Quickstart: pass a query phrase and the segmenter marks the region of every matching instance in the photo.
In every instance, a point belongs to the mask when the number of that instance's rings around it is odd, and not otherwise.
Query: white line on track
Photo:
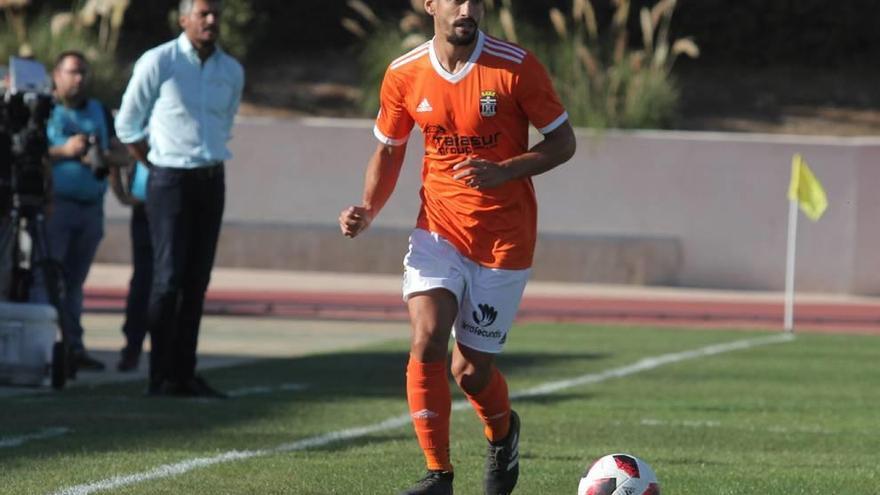
[[[338,442],[360,438],[372,434],[396,429],[410,424],[409,413],[389,418],[379,423],[332,432],[284,444],[268,449],[240,451],[229,451],[214,456],[186,460],[171,464],[162,465],[151,470],[124,476],[118,476],[95,482],[73,486],[53,493],[56,495],[84,495],[182,474],[201,467],[281,453],[305,450]],[[647,358],[630,365],[597,373],[591,373],[570,379],[551,382],[516,393],[511,394],[511,399],[546,395],[573,387],[602,382],[612,378],[624,377],[670,364],[765,345],[792,341],[795,337],[789,333],[712,345],[689,351],[673,353]],[[470,407],[468,402],[464,400],[453,403],[453,410],[459,410]]]
[[[41,431],[36,433],[12,437],[0,438],[0,448],[8,448],[20,446],[32,440],[40,440],[64,435],[72,431],[68,428],[64,427],[52,427],[50,428],[46,428]]]

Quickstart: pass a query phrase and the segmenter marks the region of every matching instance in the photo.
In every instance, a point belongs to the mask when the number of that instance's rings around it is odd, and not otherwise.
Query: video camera
[[[0,214],[4,214],[12,208],[38,208],[46,203],[50,180],[44,164],[48,154],[48,140],[46,134],[46,124],[52,109],[51,87],[45,67],[36,61],[11,56],[4,90],[0,103]]]

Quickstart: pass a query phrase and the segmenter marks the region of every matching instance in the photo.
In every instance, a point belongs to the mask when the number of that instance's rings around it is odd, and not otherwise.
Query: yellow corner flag
[[[799,203],[800,208],[811,220],[816,221],[822,216],[828,205],[826,194],[822,185],[812,172],[803,158],[800,154],[794,154],[792,162],[792,170],[791,181],[788,194],[788,199]]]

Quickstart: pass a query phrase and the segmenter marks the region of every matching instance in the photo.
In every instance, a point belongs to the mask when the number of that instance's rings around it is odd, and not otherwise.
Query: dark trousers
[[[65,293],[60,310],[65,314],[60,316],[68,320],[65,337],[73,351],[84,351],[83,335],[84,331],[81,325],[81,316],[83,308],[83,287],[98,247],[103,236],[103,199],[90,203],[83,203],[62,198],[54,197],[52,211],[48,216],[45,225],[46,242],[49,256],[62,266],[63,271],[62,278]],[[35,269],[30,298],[33,302],[48,303],[50,299],[46,286],[46,282],[42,269]],[[35,260],[39,265],[43,260]]]
[[[195,374],[197,341],[205,294],[210,278],[224,208],[225,186],[222,165],[192,169],[152,167],[149,176],[146,209],[153,247],[153,278],[148,313],[148,328],[151,338],[150,375],[151,387],[167,381],[182,382],[191,379]]]
[[[130,235],[132,250],[133,275],[130,281],[125,313],[125,320],[122,330],[127,342],[122,352],[131,357],[139,357],[147,331],[148,317],[148,308],[152,282],[153,270],[153,252],[148,220],[144,204],[132,206],[132,212],[130,224]]]

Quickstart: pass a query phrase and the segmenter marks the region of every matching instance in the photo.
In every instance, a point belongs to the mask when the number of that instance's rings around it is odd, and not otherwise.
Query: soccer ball
[[[577,495],[660,495],[660,487],[656,475],[649,465],[637,457],[628,454],[618,453],[604,456],[595,462],[581,479],[578,488]]]

